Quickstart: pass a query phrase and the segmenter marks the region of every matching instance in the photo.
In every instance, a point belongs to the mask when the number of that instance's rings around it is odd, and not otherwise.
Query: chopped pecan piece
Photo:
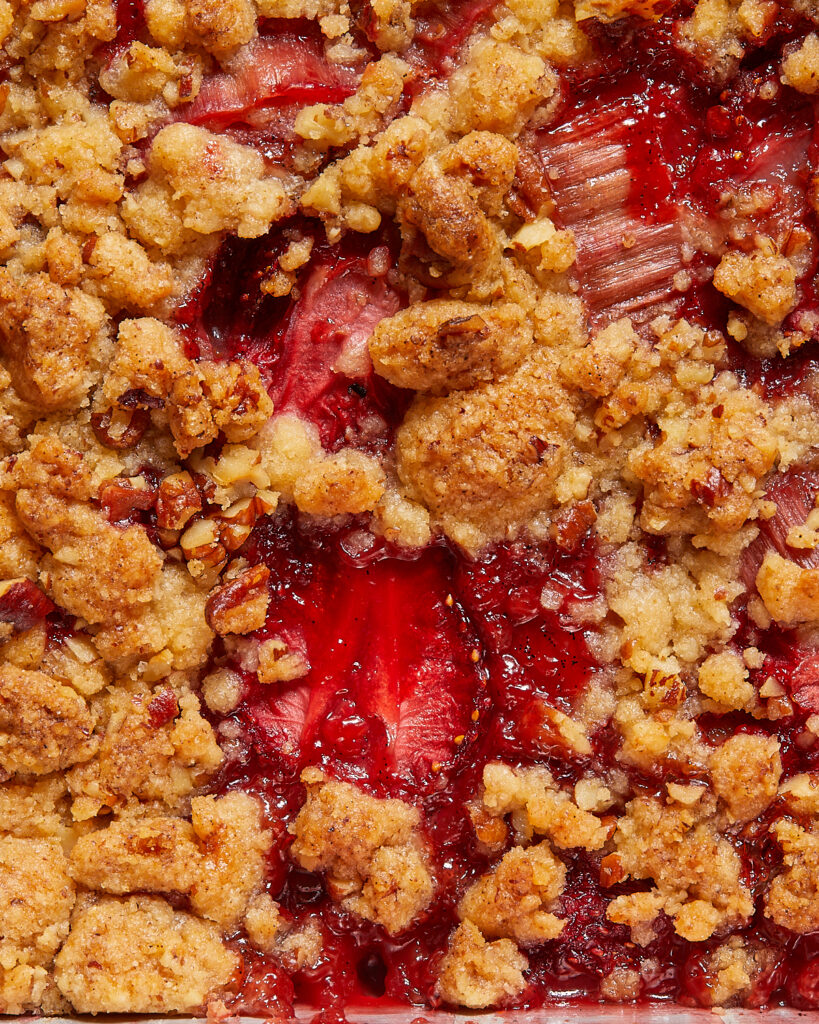
[[[243,570],[237,577],[230,581],[214,588],[209,597],[205,610],[205,617],[211,628],[220,635],[249,633],[261,627],[264,623],[269,600],[268,584],[269,570],[264,565],[256,565]]]

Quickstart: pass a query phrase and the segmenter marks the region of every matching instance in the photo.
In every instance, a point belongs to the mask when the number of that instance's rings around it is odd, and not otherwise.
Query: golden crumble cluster
[[[321,968],[330,939],[319,915],[280,904],[281,866],[315,878],[335,916],[375,935],[415,935],[441,912],[453,918],[430,960],[427,1002],[478,1009],[532,1001],[532,979],[571,928],[576,864],[590,864],[605,896],[597,914],[634,950],[672,934],[699,952],[705,1005],[760,1005],[759,985],[781,964],[751,930],[760,919],[796,938],[819,930],[819,771],[794,767],[792,752],[819,744],[819,433],[815,293],[817,181],[808,147],[810,98],[819,92],[819,15],[810,3],[757,0],[509,0],[497,4],[430,0],[0,0],[0,1013],[223,1013],[242,1004],[243,980],[261,959],[287,975]],[[275,627],[284,583],[247,548],[255,527],[277,515],[294,515],[311,536],[355,523],[360,552],[377,539],[406,560],[432,543],[471,565],[499,545],[595,552],[598,595],[567,610],[547,584],[539,603],[582,635],[596,666],[577,693],[537,705],[546,756],[485,753],[470,791],[450,798],[480,870],[455,878],[436,849],[431,809],[407,785],[388,796],[364,774],[335,779],[330,763],[299,765],[298,799],[272,800],[219,774],[246,755],[233,715],[251,684],[306,703],[318,657]],[[775,155],[749,134],[755,155],[704,204],[642,207],[628,143],[588,100],[613,46],[653,46],[661,38],[697,80],[697,105],[715,148],[740,123],[739,102],[774,104]],[[296,383],[343,377],[348,395],[389,388],[400,414],[392,426],[376,413],[331,441],[247,340],[257,328],[247,309],[237,330],[191,325],[190,311],[226,269],[224,253],[265,252],[253,288],[286,310],[325,297],[338,342],[331,367],[299,366]],[[660,966],[650,953],[640,969],[615,961],[602,966],[596,997],[618,1003],[642,998]],[[355,243],[358,290],[342,296],[326,256]],[[764,646],[770,636],[803,653],[784,675]],[[291,322],[275,338],[285,352],[320,346]],[[767,876],[748,877],[744,849],[768,843]],[[296,741],[284,730],[279,753],[294,758]],[[304,284],[315,259],[323,277]],[[757,54],[757,79],[742,63]]]

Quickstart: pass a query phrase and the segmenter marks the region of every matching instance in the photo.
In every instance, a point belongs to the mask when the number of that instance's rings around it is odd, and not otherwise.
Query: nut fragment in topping
[[[40,672],[26,670],[7,664],[0,667],[0,769],[8,776],[16,773],[43,774],[66,768],[91,757],[98,745],[93,733],[95,718],[89,710],[84,699],[72,689]]]
[[[179,543],[185,558],[192,564],[198,563],[200,574],[204,568],[213,569],[221,568],[227,560],[227,550],[221,542],[218,524],[212,518],[196,519],[185,531],[180,538]]]
[[[268,589],[269,569],[262,564],[245,568],[233,579],[226,583],[217,586],[211,591],[205,609],[205,617],[211,628],[220,635],[250,633],[264,625],[270,595]]]
[[[202,499],[190,473],[185,470],[165,478],[159,486],[156,503],[157,525],[163,529],[178,530],[183,529],[192,516],[202,508]]]
[[[189,913],[174,910],[165,900],[154,896],[136,896],[125,898],[106,896],[97,900],[86,898],[75,909],[69,936],[56,959],[55,979],[59,989],[79,1013],[186,1013],[200,1008],[211,993],[216,994],[227,985],[239,964],[239,957],[223,945],[217,925],[200,920]]]
[[[102,413],[93,413],[91,419],[91,426],[98,441],[106,447],[119,451],[126,451],[135,447],[141,440],[150,422],[149,414],[143,408],[130,410],[117,410],[109,409]]]
[[[501,1004],[522,992],[526,984],[522,973],[528,968],[528,960],[510,939],[487,942],[474,924],[467,920],[458,927],[450,942],[449,948],[440,965],[436,991],[445,1002],[476,1009],[480,1009]]]

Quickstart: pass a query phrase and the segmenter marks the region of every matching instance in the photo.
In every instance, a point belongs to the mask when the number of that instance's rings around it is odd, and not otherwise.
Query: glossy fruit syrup
[[[397,550],[354,518],[327,528],[284,508],[257,523],[241,554],[270,568],[271,603],[267,621],[255,639],[280,638],[310,666],[302,678],[262,687],[243,661],[242,648],[217,648],[213,663],[241,673],[242,699],[232,714],[214,719],[227,757],[214,791],[241,788],[259,794],[277,839],[270,857],[268,889],[294,922],[319,918],[324,943],[318,963],[288,976],[276,960],[259,955],[236,933],[245,964],[232,1010],[256,1014],[286,1014],[295,999],[339,1015],[346,1005],[436,1004],[435,979],[464,890],[493,863],[478,851],[465,804],[478,793],[483,766],[490,760],[544,765],[567,787],[587,773],[627,772],[633,794],[661,794],[667,781],[690,781],[674,763],[643,770],[623,767],[617,757],[621,739],[611,724],[592,732],[590,754],[571,753],[549,726],[549,709],[568,711],[599,666],[596,659],[602,553],[590,533],[558,542],[505,544],[471,558],[440,540],[423,550]],[[566,76],[555,121],[521,140],[520,196],[553,195],[556,219],[577,229],[588,209],[547,174],[556,161],[570,175],[576,162],[608,145],[622,171],[616,193],[597,192],[598,203],[616,203],[613,220],[640,233],[643,277],[630,273],[629,310],[640,320],[664,308],[724,332],[730,306],[706,280],[727,230],[723,194],[745,183],[762,182],[774,195],[765,229],[815,228],[806,193],[813,132],[813,107],[778,84],[774,53],[807,30],[796,18],[773,27],[728,86],[715,85],[680,47],[674,20],[635,33],[631,22],[593,31],[602,59],[582,75]],[[389,230],[327,246],[321,225],[296,218],[259,241],[227,241],[202,285],[178,315],[192,355],[249,357],[260,367],[278,411],[295,411],[316,425],[325,447],[387,452],[411,397],[376,377],[366,363],[366,340],[375,323],[407,302],[391,272],[399,249]],[[421,808],[438,881],[435,901],[409,931],[396,937],[338,909],[320,879],[290,862],[286,827],[305,799],[299,772],[315,764],[377,796],[397,796]],[[663,915],[648,947],[634,945],[627,928],[606,921],[606,906],[617,895],[647,887],[644,883],[601,884],[599,856],[568,851],[562,939],[529,951],[528,986],[515,1005],[538,1006],[562,999],[600,1000],[602,980],[617,968],[636,969],[642,977],[640,999],[710,1004],[707,959],[721,938],[695,944],[681,940]],[[742,602],[734,608],[738,643],[766,651],[765,663],[750,674],[757,688],[772,675],[793,699],[790,716],[774,722],[737,715],[708,716],[699,722],[706,740],[716,745],[738,730],[776,733],[781,742],[785,777],[819,767],[819,751],[804,742],[806,718],[819,710],[819,662],[784,629],[756,627]],[[747,1003],[819,1008],[819,938],[795,936],[773,925],[760,912],[740,934],[763,963]],[[816,362],[816,342],[808,341],[792,361],[757,360],[735,345],[730,368],[766,393],[801,388]],[[604,237],[579,237],[580,289],[597,323],[622,315],[624,306],[597,265]],[[764,818],[732,836],[752,891],[760,893],[782,864]],[[429,4],[414,58],[420,66],[438,48],[439,70],[457,49],[450,9]],[[291,297],[277,298],[263,289],[287,244],[297,236],[314,244]],[[798,475],[780,479],[775,498],[792,518],[802,511],[809,481]],[[806,260],[793,325],[816,305],[813,256]],[[788,523],[768,522],[761,543],[783,547]],[[692,256],[680,239],[693,222],[706,240]],[[145,519],[145,513],[112,494],[111,503]],[[488,6],[469,5],[472,23],[487,15]],[[680,270],[691,277],[687,287],[667,283]],[[653,554],[662,563],[665,543],[660,539]]]

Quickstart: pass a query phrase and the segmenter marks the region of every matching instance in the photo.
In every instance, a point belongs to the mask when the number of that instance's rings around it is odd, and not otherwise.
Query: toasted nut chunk
[[[158,491],[156,504],[157,524],[161,529],[179,530],[183,528],[194,514],[202,509],[202,498],[189,472],[185,471],[166,477],[161,483]]]
[[[82,697],[69,687],[40,672],[30,671],[7,664],[0,667],[0,768],[6,776],[17,773],[42,774],[64,769],[90,758],[96,749],[98,740],[93,735],[95,720]]]
[[[488,943],[474,924],[466,920],[458,928],[452,938],[448,952],[441,961],[437,985],[438,994],[448,1003],[478,1009],[496,1005],[521,993],[525,987],[523,973],[528,967],[528,960],[508,938]]]
[[[209,995],[217,993],[226,986],[239,964],[239,957],[223,945],[216,925],[175,909],[159,897],[137,896],[123,899],[111,897],[83,901],[75,912],[69,936],[55,962],[55,979],[59,989],[80,1013],[114,1012],[127,1013],[189,1012],[202,1007]]]
[[[270,573],[266,566],[256,565],[243,570],[235,579],[214,588],[209,597],[205,610],[205,617],[211,628],[220,635],[250,633],[264,625],[268,605],[270,597],[267,585]]]

